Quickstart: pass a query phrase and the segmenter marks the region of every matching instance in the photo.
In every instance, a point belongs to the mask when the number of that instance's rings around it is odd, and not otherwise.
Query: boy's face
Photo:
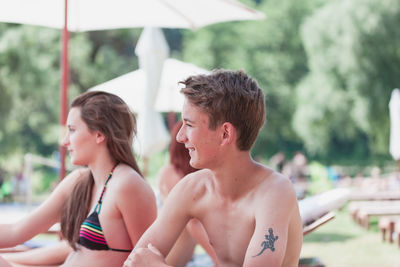
[[[217,154],[220,142],[218,127],[214,130],[209,129],[209,119],[207,114],[191,103],[185,98],[182,113],[183,124],[176,137],[177,141],[184,144],[189,151],[190,158],[190,165],[195,168],[199,169],[208,168],[212,169],[213,166],[218,158]]]

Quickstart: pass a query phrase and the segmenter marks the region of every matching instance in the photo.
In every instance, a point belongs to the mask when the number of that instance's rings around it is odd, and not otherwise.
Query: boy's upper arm
[[[244,266],[248,267],[253,266],[281,266],[286,252],[287,241],[288,237],[288,230],[289,222],[293,209],[296,204],[296,198],[291,189],[280,186],[272,196],[262,198],[257,205],[255,217],[255,230],[247,249],[244,262]]]
[[[135,247],[136,248],[145,248],[150,243],[153,245],[165,256],[167,255],[175,242],[191,217],[189,213],[192,201],[191,194],[191,185],[184,181],[179,183],[173,188],[165,202],[159,215],[155,221],[142,236]]]

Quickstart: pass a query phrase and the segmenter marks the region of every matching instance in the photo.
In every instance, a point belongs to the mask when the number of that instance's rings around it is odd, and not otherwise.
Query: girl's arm
[[[62,264],[72,250],[72,249],[65,240],[54,244],[21,252],[8,253],[2,255],[4,259],[11,263],[21,264],[22,265],[47,266],[51,266],[53,265],[58,266]]]
[[[65,200],[72,190],[77,180],[81,175],[84,170],[75,170],[61,181],[60,183],[51,194],[48,199],[44,201],[41,205],[29,214],[15,223],[9,224],[0,224],[0,248],[13,247],[26,241],[38,234],[46,231],[53,225],[60,220],[61,211]]]

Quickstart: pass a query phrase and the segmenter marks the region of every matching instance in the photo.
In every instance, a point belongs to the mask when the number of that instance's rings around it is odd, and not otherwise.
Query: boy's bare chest
[[[210,242],[214,248],[218,256],[219,260],[224,261],[242,262],[249,243],[254,231],[255,225],[254,213],[252,207],[246,207],[245,203],[240,203],[233,205],[223,205],[215,202],[211,204],[210,203],[209,212],[205,213],[202,219],[203,224],[209,236]]]

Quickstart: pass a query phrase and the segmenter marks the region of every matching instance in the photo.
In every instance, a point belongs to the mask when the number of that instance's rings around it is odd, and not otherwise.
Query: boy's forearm
[[[135,248],[128,257],[123,266],[124,267],[146,267],[150,266],[161,267],[166,267],[171,265],[166,264],[165,259],[162,254],[158,251],[159,250],[150,244],[149,243],[148,248]]]

